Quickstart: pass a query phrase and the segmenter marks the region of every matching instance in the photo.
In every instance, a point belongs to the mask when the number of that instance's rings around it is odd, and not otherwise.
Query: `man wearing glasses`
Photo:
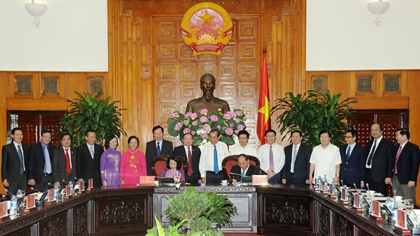
[[[364,173],[366,158],[366,150],[362,145],[357,144],[358,134],[356,130],[348,130],[345,135],[345,140],[347,144],[340,147],[341,164],[340,177],[340,181],[344,185],[351,187],[355,185],[359,188],[364,188]]]

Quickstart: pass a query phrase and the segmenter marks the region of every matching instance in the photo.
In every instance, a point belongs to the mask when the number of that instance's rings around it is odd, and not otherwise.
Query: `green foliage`
[[[339,101],[341,94],[331,95],[329,89],[326,94],[311,90],[295,96],[290,92],[283,98],[275,99],[275,105],[270,112],[272,114],[278,111],[283,112],[275,120],[283,136],[282,140],[294,130],[301,130],[303,134],[303,142],[313,147],[319,144],[319,134],[321,130],[327,130],[332,134],[331,143],[340,146],[344,143],[344,136],[348,127],[345,121],[355,120],[350,116],[354,111],[350,108],[350,104],[358,102],[353,98],[348,98],[340,102]]]
[[[177,196],[169,200],[168,208],[164,213],[168,218],[172,225],[178,225],[181,223],[186,230],[186,235],[211,235],[223,235],[217,231],[213,231],[212,225],[215,223],[220,226],[232,223],[231,218],[236,213],[232,202],[224,195],[217,195],[216,192],[211,193],[207,192],[203,194],[199,194],[194,187],[190,187],[187,191],[182,192]]]
[[[104,139],[109,135],[115,135],[119,138],[121,134],[127,135],[123,129],[120,119],[122,109],[119,109],[115,104],[120,101],[111,101],[110,95],[104,99],[101,98],[102,93],[101,91],[93,96],[91,96],[85,93],[82,94],[75,92],[78,96],[75,100],[69,100],[71,109],[64,114],[64,118],[58,124],[65,126],[61,133],[68,132],[72,137],[72,145],[76,147],[85,142],[85,133],[89,130],[95,130],[97,138],[97,141],[100,145]]]

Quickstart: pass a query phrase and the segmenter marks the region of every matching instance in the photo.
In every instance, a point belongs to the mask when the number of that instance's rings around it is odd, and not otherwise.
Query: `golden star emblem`
[[[204,15],[200,16],[198,16],[202,19],[203,19],[202,25],[204,25],[207,21],[211,26],[212,22],[211,24],[211,18],[215,16],[213,15],[209,15],[207,10],[206,10]]]
[[[270,116],[270,103],[267,97],[265,96],[264,106],[259,109],[258,112],[264,114],[264,125],[269,120]]]

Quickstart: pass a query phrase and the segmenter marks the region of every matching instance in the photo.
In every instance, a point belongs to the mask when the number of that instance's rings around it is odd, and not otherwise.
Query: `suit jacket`
[[[188,176],[188,171],[187,169],[186,178],[186,182],[192,183],[192,184],[197,182],[199,178],[200,179],[201,179],[201,175],[199,169],[199,165],[201,154],[201,149],[195,146],[192,146],[192,166],[193,172],[191,176]],[[184,145],[182,145],[175,148],[173,154],[175,155],[184,157],[187,161],[189,161],[185,150]]]
[[[398,181],[402,184],[406,184],[410,181],[417,182],[417,176],[419,168],[420,156],[419,147],[411,142],[407,142],[404,146],[400,154],[397,165],[397,173]],[[394,149],[393,159],[392,163],[395,164],[396,158],[397,153],[400,146],[401,145],[397,144]],[[395,173],[394,166],[392,166],[393,172],[391,173]]]
[[[153,159],[153,158],[157,157],[156,143],[155,140],[154,140],[147,142],[146,151],[146,159],[147,169],[147,173],[149,176],[152,175],[151,168],[151,163]],[[173,152],[173,146],[172,142],[162,139],[162,144],[161,151],[160,155],[171,155]]]
[[[92,159],[89,149],[86,143],[78,147],[76,151],[77,161],[76,169],[77,173],[77,177],[82,178],[86,181],[91,178],[93,178],[94,187],[99,187],[102,185],[100,169],[100,160],[101,156],[104,151],[102,146],[97,144],[94,145],[94,158]]]
[[[11,143],[3,146],[2,149],[2,180],[6,179],[9,183],[13,182],[17,180],[20,174],[21,163],[20,162],[17,150],[16,149],[13,142]],[[24,156],[24,162],[26,173],[28,172],[29,149],[29,147],[21,142],[22,151]]]
[[[245,176],[259,175],[263,175],[267,174],[258,167],[250,164],[246,173],[245,172]],[[236,165],[231,168],[231,173],[233,173],[238,174],[236,175],[232,175],[232,174],[229,176],[233,179],[236,179],[237,181],[241,181],[242,169],[238,166],[240,165]]]
[[[340,147],[341,164],[340,169],[340,180],[342,180],[345,185],[349,186],[353,186],[353,183],[355,183],[357,187],[360,187],[360,182],[364,180],[364,176],[366,161],[366,150],[362,145],[356,144],[353,149],[348,161],[346,153],[347,151],[348,145],[343,145],[345,146]]]
[[[381,141],[377,146],[374,154],[372,160],[372,169],[371,167],[373,181],[383,183],[386,177],[392,178],[392,161],[393,149],[393,145],[392,141],[387,139],[383,137]],[[367,158],[369,157],[369,153],[374,141],[373,139],[368,142],[366,149]]]
[[[309,162],[312,151],[311,147],[303,143],[301,143],[296,157],[293,177],[296,183],[305,183],[306,180],[309,179],[309,174],[310,164]],[[284,148],[285,153],[286,161],[285,159],[285,164],[282,171],[282,179],[288,179],[289,176],[290,178],[290,169],[292,160],[293,150],[293,144],[292,144]]]
[[[34,179],[36,184],[40,184],[44,175],[45,160],[43,148],[41,144],[41,142],[39,142],[32,145],[31,144],[30,151],[28,169],[28,179]],[[51,167],[52,167],[52,163],[53,151],[55,148],[53,145],[49,144],[48,146],[48,150],[50,158],[50,162]]]
[[[75,177],[77,178],[77,160],[75,148],[70,148],[69,152],[71,159],[71,166],[72,168],[70,174],[66,172],[67,161],[66,158],[65,152],[63,147],[59,147],[54,150],[53,155],[52,161],[53,175],[53,182],[59,182],[62,187],[65,183],[62,181],[64,180],[67,182],[71,181],[75,182]]]

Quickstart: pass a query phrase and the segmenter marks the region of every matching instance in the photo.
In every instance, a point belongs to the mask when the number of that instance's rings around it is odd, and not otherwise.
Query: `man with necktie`
[[[341,164],[340,171],[340,181],[342,181],[343,185],[351,186],[352,188],[355,183],[357,188],[364,188],[364,171],[366,160],[366,150],[362,145],[357,144],[358,136],[358,132],[355,130],[348,130],[345,135],[345,140],[347,144],[340,147]]]
[[[53,153],[52,163],[53,167],[53,180],[54,184],[60,187],[64,185],[70,181],[74,181],[77,174],[76,167],[77,169],[76,158],[76,152],[71,146],[72,136],[68,133],[66,133],[61,136],[61,147],[55,149]]]
[[[238,157],[238,165],[236,165],[231,168],[230,177],[235,182],[241,182],[242,178],[245,177],[255,175],[265,175],[266,173],[260,169],[260,168],[250,164],[249,162],[249,158],[248,156],[244,154],[240,154]]]
[[[416,203],[415,188],[419,167],[420,158],[420,154],[419,147],[409,141],[410,135],[409,130],[404,128],[397,130],[396,135],[397,144],[398,143],[394,149],[393,158],[393,171],[392,186],[393,190],[396,190],[396,195],[402,196],[406,199],[413,199],[415,205]]]
[[[2,174],[3,184],[6,189],[13,194],[16,194],[18,189],[26,191],[27,187],[27,163],[29,152],[29,147],[22,143],[23,137],[23,132],[21,128],[18,127],[11,130],[12,143],[2,146]]]
[[[81,145],[77,148],[76,153],[77,159],[76,157],[77,166],[76,164],[77,177],[82,178],[86,181],[92,178],[94,187],[99,187],[102,185],[100,169],[100,159],[102,154],[104,150],[102,146],[96,143],[97,139],[96,137],[96,133],[94,130],[90,130],[85,133],[85,139],[86,143]]]
[[[196,185],[200,183],[201,183],[201,175],[199,170],[199,166],[201,154],[201,149],[192,145],[193,141],[193,137],[190,133],[186,133],[183,137],[183,145],[179,146],[175,148],[173,153],[174,155],[183,157],[187,160],[188,164],[188,170],[185,177],[186,182],[191,184],[192,185]]]
[[[382,125],[376,123],[371,126],[371,135],[373,138],[368,143],[366,148],[367,158],[365,166],[365,184],[368,183],[371,190],[375,190],[387,197],[387,185],[392,184],[392,155],[393,145],[392,141],[387,139],[382,136],[383,130]]]
[[[259,148],[257,156],[260,161],[260,168],[267,173],[268,177],[268,182],[275,184],[281,184],[281,171],[285,163],[285,155],[283,147],[275,142],[276,138],[276,132],[270,128],[269,130],[265,131],[265,139],[268,142]]]
[[[52,162],[51,160],[53,152],[55,148],[54,146],[50,144],[52,137],[52,133],[48,130],[43,130],[40,137],[41,141],[30,146],[30,151],[28,169],[28,185],[32,185],[34,188],[42,191],[46,189],[52,188],[54,186],[50,186],[52,183]]]
[[[147,173],[148,175],[152,175],[151,167],[151,163],[154,158],[158,156],[165,155],[171,155],[173,152],[173,146],[172,142],[163,139],[164,134],[164,130],[162,126],[158,125],[154,126],[152,130],[153,134],[154,140],[150,141],[146,144],[146,155]]]
[[[285,165],[282,171],[282,183],[287,184],[302,185],[309,184],[309,174],[310,164],[309,162],[312,151],[311,147],[303,143],[302,142],[302,132],[299,130],[295,130],[291,132],[291,138],[292,144],[285,147]]]
[[[202,154],[200,160],[199,166],[202,182],[203,183],[207,183],[220,184],[224,177],[222,169],[222,162],[225,157],[229,155],[228,149],[226,144],[222,142],[219,142],[220,134],[219,130],[214,129],[210,131],[209,136],[210,142],[206,143],[202,148]]]

